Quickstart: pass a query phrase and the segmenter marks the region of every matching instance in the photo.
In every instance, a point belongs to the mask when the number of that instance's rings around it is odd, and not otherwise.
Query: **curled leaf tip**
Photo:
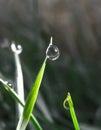
[[[67,95],[63,103],[63,107],[67,110],[69,110],[68,99],[68,95],[71,93],[67,93]]]
[[[63,103],[64,108],[67,110],[71,107],[73,107],[73,104],[70,92],[68,92],[66,97]]]
[[[20,44],[16,46],[14,41],[13,43],[12,41],[11,45],[11,49],[14,53],[19,54],[22,52],[22,46]]]

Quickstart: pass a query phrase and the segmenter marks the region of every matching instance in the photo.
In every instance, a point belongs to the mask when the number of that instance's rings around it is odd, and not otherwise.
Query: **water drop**
[[[12,51],[18,54],[20,54],[22,51],[22,47],[23,46],[19,45],[16,46],[14,42],[12,42],[11,47]]]
[[[8,86],[12,88],[12,84],[10,82],[6,81],[5,82]]]
[[[46,51],[46,57],[49,59],[54,61],[54,60],[58,59],[60,55],[59,50],[57,46],[52,44],[52,36],[50,42],[50,43]]]

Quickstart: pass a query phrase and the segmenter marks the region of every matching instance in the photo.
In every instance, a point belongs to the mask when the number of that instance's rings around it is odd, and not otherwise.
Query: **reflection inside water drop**
[[[60,55],[58,47],[56,45],[50,44],[47,49],[46,52],[46,57],[49,58],[49,59],[54,61],[54,60],[58,59]]]

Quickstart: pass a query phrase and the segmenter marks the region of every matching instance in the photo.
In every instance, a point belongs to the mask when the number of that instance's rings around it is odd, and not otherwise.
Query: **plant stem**
[[[64,101],[63,105],[65,109],[68,109],[67,105],[66,107],[66,102],[68,102],[68,104],[70,112],[71,118],[72,118],[73,124],[75,128],[75,130],[80,130],[80,129],[77,119],[76,114],[74,108],[72,99],[70,93],[68,92],[66,99]]]

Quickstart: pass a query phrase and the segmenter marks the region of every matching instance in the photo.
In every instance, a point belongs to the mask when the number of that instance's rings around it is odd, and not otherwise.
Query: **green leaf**
[[[23,107],[25,106],[23,102],[21,100],[17,94],[12,88],[8,86],[6,82],[1,79],[0,80],[1,84],[2,83],[4,87],[13,98]],[[37,130],[42,130],[42,129],[38,122],[36,118],[31,114],[31,115],[30,119]]]
[[[30,91],[24,108],[23,114],[22,114],[17,126],[16,130],[25,130],[29,121],[30,117],[34,107],[38,94],[40,86],[43,76],[46,64],[47,57],[44,61],[42,66],[36,78],[34,85],[33,85],[31,90]]]

